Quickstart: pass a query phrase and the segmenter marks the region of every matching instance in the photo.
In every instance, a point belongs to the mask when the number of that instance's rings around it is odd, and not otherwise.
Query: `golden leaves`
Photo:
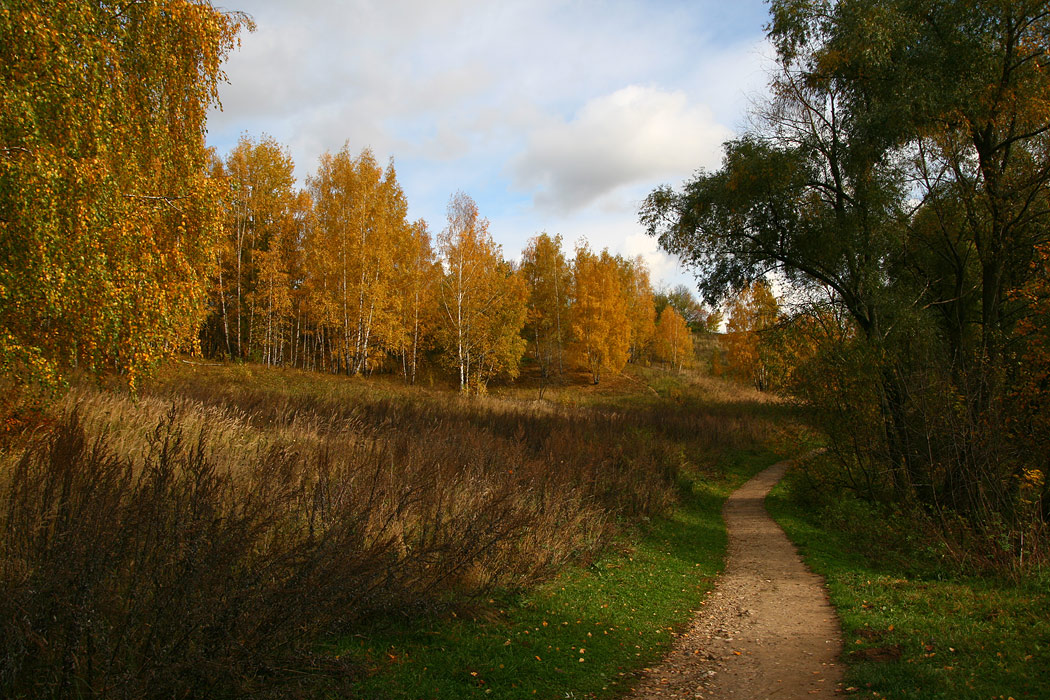
[[[621,372],[628,359],[631,337],[631,325],[628,313],[628,299],[621,283],[618,260],[605,250],[596,255],[583,244],[577,249],[573,267],[573,301],[571,323],[574,339],[571,351],[576,361],[589,369],[594,383],[598,385],[603,371]]]
[[[0,18],[0,80],[5,86],[5,99],[0,105],[0,128],[7,152],[17,149],[20,157],[0,159],[3,181],[0,191],[0,217],[5,223],[2,258],[19,262],[3,272],[0,284],[15,291],[0,308],[0,327],[18,342],[7,344],[12,361],[25,350],[49,366],[45,373],[22,361],[7,370],[23,381],[43,381],[71,365],[97,371],[109,366],[123,372],[128,380],[191,337],[203,310],[206,251],[218,232],[213,190],[202,185],[204,119],[219,76],[217,70],[237,31],[237,23],[203,3],[171,0],[118,8],[91,2],[55,2],[41,15],[33,2],[7,2]]]
[[[493,240],[488,230],[488,221],[481,217],[476,204],[470,197],[461,192],[452,196],[448,208],[448,224],[438,238],[444,273],[439,289],[441,322],[438,328],[439,341],[445,351],[446,362],[458,372],[461,390],[484,391],[490,378],[501,373],[515,378],[525,345],[520,333],[525,322],[528,293],[524,280],[502,257],[502,250]]]

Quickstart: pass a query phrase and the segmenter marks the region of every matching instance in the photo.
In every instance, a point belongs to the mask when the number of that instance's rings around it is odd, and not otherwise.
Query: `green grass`
[[[567,570],[553,581],[522,595],[492,598],[473,609],[450,616],[408,620],[396,625],[376,625],[362,634],[338,641],[335,651],[368,668],[368,677],[355,688],[362,697],[391,698],[518,698],[613,697],[625,693],[637,678],[637,671],[658,660],[671,644],[674,632],[681,629],[699,608],[724,562],[726,535],[719,511],[725,498],[736,486],[777,459],[771,453],[736,451],[724,454],[720,466],[727,477],[714,483],[699,480],[684,485],[682,503],[670,517],[653,520],[639,535],[586,568]]]
[[[936,551],[894,518],[858,502],[844,499],[826,508],[804,507],[794,498],[790,476],[768,498],[767,507],[799,548],[808,564],[826,578],[831,601],[838,611],[844,629],[846,686],[860,697],[907,699],[1050,698],[1050,575],[1032,575],[1022,582],[960,575],[938,559]]]

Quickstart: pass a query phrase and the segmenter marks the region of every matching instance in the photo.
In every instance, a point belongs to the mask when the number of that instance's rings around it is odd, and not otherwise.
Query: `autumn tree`
[[[653,295],[655,310],[659,315],[668,306],[672,307],[685,321],[693,333],[710,332],[716,332],[722,324],[722,313],[716,309],[712,310],[704,306],[695,296],[690,288],[682,283],[670,288],[664,288]]]
[[[662,311],[656,324],[655,333],[655,343],[656,355],[658,359],[669,364],[675,371],[679,371],[692,362],[694,351],[692,334],[685,320],[674,307],[668,305]]]
[[[1050,235],[1050,151],[1046,147],[1050,126],[1050,15],[1043,0],[969,0],[961,2],[774,0],[769,37],[781,64],[772,81],[772,99],[757,112],[754,131],[727,143],[721,168],[700,173],[677,192],[663,187],[649,195],[641,219],[665,246],[698,267],[705,296],[711,303],[774,270],[803,297],[820,289],[851,322],[838,362],[862,381],[838,383],[845,395],[835,405],[858,417],[845,432],[831,435],[845,470],[867,457],[849,449],[859,424],[874,421],[870,451],[881,465],[868,473],[895,498],[959,512],[975,527],[1016,518],[1017,455],[1004,442],[1013,344],[1030,308],[1010,291],[1025,288],[1037,268],[1031,264]]]
[[[302,282],[305,276],[303,244],[312,221],[312,200],[306,191],[298,191],[289,203],[287,213],[281,217],[281,225],[269,241],[267,248],[256,253],[258,275],[255,292],[251,299],[253,306],[255,337],[254,344],[266,365],[295,364],[301,326],[299,322],[299,307],[303,301]]]
[[[526,319],[527,288],[523,279],[502,257],[500,247],[493,241],[488,229],[488,221],[481,216],[474,201],[460,191],[451,197],[447,211],[447,225],[438,238],[444,273],[439,289],[442,318],[439,335],[448,364],[458,372],[461,391],[484,391],[490,379],[500,373],[515,378],[525,346],[521,331]]]
[[[781,52],[803,52],[813,58],[808,74],[841,84],[841,103],[877,147],[884,148],[891,157],[904,156],[904,174],[914,190],[896,194],[908,204],[919,194],[916,211],[927,215],[904,220],[915,243],[908,260],[922,284],[935,283],[933,303],[952,343],[956,362],[971,363],[992,382],[1001,375],[1000,356],[1020,315],[1010,304],[1008,295],[1030,276],[1036,247],[1050,239],[1046,221],[1050,214],[1050,152],[1046,149],[1050,126],[1050,13],[1044,0],[970,0],[931,7],[903,0],[883,1],[845,4],[828,17],[815,2],[793,7],[779,2],[774,18]],[[810,26],[808,39],[796,34],[801,26]]]
[[[1018,459],[1015,474],[1021,508],[1029,517],[1031,527],[1050,521],[1050,464],[1045,457],[1050,454],[1050,245],[1041,245],[1032,264],[1035,272],[1023,286],[1012,293],[1012,302],[1025,304],[1027,312],[1018,325],[1016,356],[1010,383],[1011,391],[1007,420],[1010,438],[1020,449],[1014,448],[1020,456],[1044,455],[1042,462],[1028,458]]]
[[[436,326],[439,320],[438,293],[441,280],[441,268],[436,259],[426,222],[418,219],[411,227],[395,271],[395,292],[397,299],[398,319],[394,327],[390,346],[399,358],[402,375],[410,383],[414,385],[424,351],[431,345]]]
[[[576,362],[590,371],[594,385],[598,384],[603,372],[620,372],[628,361],[631,339],[631,326],[627,308],[627,297],[621,284],[619,262],[605,250],[596,255],[584,244],[577,248],[573,266],[573,300],[571,322],[573,336],[572,355]]]
[[[369,150],[364,150],[355,158],[346,146],[336,154],[322,154],[317,174],[308,180],[314,204],[314,228],[307,243],[313,263],[309,270],[315,277],[310,286],[319,297],[315,304],[317,321],[323,325],[334,367],[351,374],[372,371],[399,342],[399,313],[395,304],[397,279],[395,269],[402,253],[412,247],[412,227],[407,221],[407,205],[392,163],[384,170]]]
[[[19,381],[47,380],[72,367],[98,372],[111,367],[123,372],[130,383],[160,358],[190,344],[204,313],[207,283],[221,229],[218,184],[208,179],[204,135],[207,110],[216,102],[222,62],[235,43],[243,18],[216,10],[210,3],[179,0],[116,4],[84,0],[47,2],[12,0],[0,7],[0,252],[0,366]]]
[[[646,358],[649,354],[656,330],[656,313],[654,303],[654,296],[648,267],[641,255],[629,260],[617,256],[621,288],[624,294],[626,305],[626,311],[630,328],[629,361],[638,362]]]
[[[294,163],[286,151],[273,138],[265,137],[256,142],[245,134],[225,160],[213,167],[213,177],[222,181],[226,188],[226,238],[217,249],[219,253],[214,310],[205,333],[214,343],[218,338],[225,355],[243,360],[254,359],[272,362],[281,320],[291,312],[290,277],[291,256],[295,255],[299,246],[295,209],[298,195],[295,190]]]
[[[768,390],[773,383],[776,365],[774,352],[768,339],[775,328],[778,318],[778,304],[767,282],[760,280],[747,286],[731,300],[728,309],[729,316],[724,343],[730,372],[737,377],[750,382],[760,390]]]
[[[527,317],[523,333],[543,376],[548,378],[553,372],[562,373],[564,369],[564,354],[569,332],[569,295],[572,282],[572,271],[562,251],[560,236],[550,237],[546,232],[529,240],[522,257],[521,273],[528,289]]]

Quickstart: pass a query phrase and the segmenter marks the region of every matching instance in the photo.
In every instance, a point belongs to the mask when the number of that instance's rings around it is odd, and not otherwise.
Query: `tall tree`
[[[435,257],[426,223],[420,219],[412,225],[406,247],[402,250],[395,274],[395,291],[398,296],[399,317],[390,347],[399,355],[402,374],[409,383],[415,384],[422,354],[430,344],[439,318],[438,289],[441,279],[441,268]]]
[[[1008,294],[1029,278],[1035,247],[1050,239],[1048,186],[1050,182],[1050,73],[1050,9],[1044,0],[970,0],[952,3],[921,2],[916,0],[841,3],[829,17],[813,2],[796,7],[777,2],[774,25],[782,52],[796,51],[801,44],[797,31],[804,26],[821,40],[812,50],[811,80],[818,77],[840,84],[844,108],[855,115],[858,127],[882,140],[874,143],[902,161],[912,190],[903,196],[918,199],[918,208],[929,213],[908,232],[928,255],[909,257],[924,286],[931,279],[940,284],[941,294],[930,301],[951,310],[940,318],[959,347],[952,349],[957,362],[976,359],[982,373],[997,377],[1003,347],[1020,314],[1008,302]],[[979,327],[974,348],[967,344],[969,325]]]
[[[308,181],[315,208],[314,229],[309,244],[315,250],[312,271],[319,278],[312,287],[325,298],[318,304],[319,320],[330,330],[329,346],[334,364],[346,372],[353,374],[370,371],[384,358],[389,346],[396,343],[397,314],[394,271],[401,252],[410,247],[411,227],[407,220],[407,204],[391,163],[384,171],[367,148],[355,158],[345,146],[339,153],[322,155],[318,173]]]
[[[1018,469],[1000,440],[1011,337],[1027,310],[1008,293],[1030,280],[1034,251],[1048,238],[1050,166],[1050,71],[1050,11],[1042,0],[939,2],[923,0],[774,0],[769,35],[782,64],[773,81],[773,97],[760,114],[760,129],[726,145],[723,166],[715,173],[701,173],[679,193],[663,187],[649,196],[641,217],[666,248],[680,253],[704,271],[704,294],[711,302],[774,269],[791,285],[829,290],[835,304],[848,312],[858,332],[845,337],[858,361],[841,366],[873,367],[871,398],[882,421],[882,460],[896,495],[937,508],[949,503],[980,520],[1012,513],[1010,484]],[[869,406],[855,406],[858,415],[868,415]]]
[[[661,360],[668,363],[674,370],[679,371],[685,366],[691,363],[693,357],[694,349],[692,334],[685,320],[674,307],[668,305],[661,313],[657,322],[655,332],[657,357]]]
[[[225,353],[239,359],[269,359],[270,343],[273,339],[275,315],[288,313],[290,301],[287,287],[289,283],[287,264],[289,257],[288,245],[295,245],[296,224],[294,206],[297,195],[294,189],[294,163],[286,151],[273,138],[265,137],[256,142],[244,134],[222,164],[214,168],[213,175],[223,179],[227,186],[226,241],[219,247],[220,257],[217,281],[219,299],[218,318],[212,317],[211,325],[221,327]],[[218,334],[213,331],[207,335],[213,338]],[[257,326],[257,316],[261,317],[261,325]]]
[[[555,372],[562,373],[564,369],[564,354],[569,328],[569,294],[572,281],[572,272],[561,248],[561,236],[550,237],[546,232],[529,240],[523,253],[521,271],[529,293],[527,318],[524,330],[530,348],[544,378]]]
[[[520,334],[525,322],[527,291],[524,281],[502,257],[501,250],[489,233],[487,220],[481,217],[475,201],[460,191],[451,197],[447,212],[447,225],[438,238],[444,270],[444,277],[439,288],[443,320],[439,333],[449,364],[458,372],[461,391],[484,391],[490,378],[500,373],[515,377],[525,344]]]
[[[206,113],[216,101],[222,61],[234,44],[244,18],[217,11],[210,3],[176,0],[116,4],[85,0],[56,0],[45,5],[29,0],[10,0],[0,10],[0,212],[0,364],[7,373],[22,380],[47,379],[72,366],[99,372],[109,366],[125,373],[130,383],[159,358],[191,343],[204,312],[206,285],[220,228],[217,185],[207,177],[204,135]]]
[[[605,250],[598,254],[592,253],[585,244],[578,247],[573,265],[573,301],[571,323],[573,335],[572,354],[576,362],[589,370],[594,384],[599,384],[603,372],[621,372],[628,361],[631,337],[631,327],[627,309],[627,297],[621,285],[618,261]]]
[[[656,330],[656,313],[654,303],[654,296],[648,266],[640,255],[630,261],[617,256],[619,267],[621,287],[626,301],[626,311],[630,328],[629,362],[638,362],[648,357]]]
[[[756,388],[764,391],[771,387],[774,370],[774,353],[769,343],[764,341],[775,328],[778,318],[779,305],[766,280],[759,280],[746,287],[731,300],[728,309],[729,316],[725,341],[729,371],[737,377],[753,383]]]

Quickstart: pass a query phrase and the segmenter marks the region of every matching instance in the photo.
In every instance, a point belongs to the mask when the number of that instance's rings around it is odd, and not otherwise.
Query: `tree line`
[[[628,361],[662,361],[680,370],[693,357],[692,338],[682,311],[706,321],[702,308],[689,294],[663,295],[660,313],[645,261],[593,251],[582,242],[568,259],[560,236],[540,233],[529,241],[519,264],[505,259],[476,203],[462,191],[451,196],[444,228],[433,238],[425,220],[409,221],[407,202],[392,161],[383,167],[368,148],[355,155],[347,148],[322,155],[304,190],[296,189],[293,161],[272,138],[243,138],[223,160],[213,156],[209,175],[223,193],[223,235],[216,245],[217,260],[208,291],[208,311],[200,333],[200,350],[207,356],[347,374],[397,373],[415,383],[425,362],[452,373],[462,389],[481,391],[494,376],[516,377],[524,357],[547,379],[573,368],[585,368],[596,384],[606,372],[620,372]]]
[[[452,372],[463,388],[482,389],[494,375],[515,376],[527,354],[547,377],[577,366],[590,370],[594,382],[632,360],[660,359],[680,368],[690,357],[680,318],[694,307],[672,304],[659,316],[645,264],[580,246],[568,261],[559,238],[540,234],[530,244],[520,265],[506,260],[474,202],[462,193],[451,197],[446,225],[434,236],[423,221],[407,221],[407,203],[392,164],[381,166],[370,151],[325,153],[303,191],[296,188],[291,158],[273,139],[244,139],[223,159],[205,146],[206,112],[216,101],[224,60],[251,19],[200,0],[157,0],[143,4],[13,0],[0,7],[0,324],[0,372],[8,384],[54,386],[71,373],[118,373],[131,387],[163,359],[190,349],[225,358],[351,374],[398,372],[414,382],[425,362]]]

